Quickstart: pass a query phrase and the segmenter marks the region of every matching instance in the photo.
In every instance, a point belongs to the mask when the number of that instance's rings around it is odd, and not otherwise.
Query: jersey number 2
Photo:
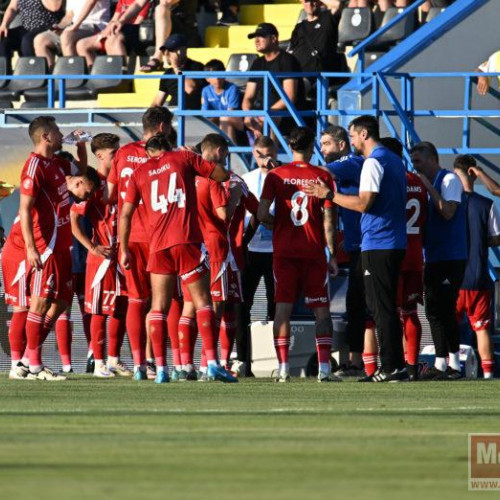
[[[177,203],[178,208],[184,208],[186,197],[183,190],[176,187],[177,173],[173,172],[169,177],[167,196],[163,194],[158,194],[159,183],[158,179],[151,182],[151,204],[153,211],[160,211],[164,214],[168,211],[168,204]]]
[[[407,201],[406,210],[414,210],[414,211],[407,220],[407,234],[420,234],[420,228],[417,224],[420,214],[421,210],[421,206],[419,200],[413,198]]]

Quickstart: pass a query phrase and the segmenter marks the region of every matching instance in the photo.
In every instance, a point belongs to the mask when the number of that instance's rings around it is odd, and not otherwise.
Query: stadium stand
[[[22,79],[10,80],[4,88],[0,92],[0,98],[6,98],[14,100],[18,100],[24,91],[28,89],[42,88],[46,86],[46,80],[42,80],[38,78],[34,78],[30,79]],[[35,57],[20,57],[17,62],[15,67],[14,74],[16,76],[43,75],[47,73],[47,66],[45,58]]]

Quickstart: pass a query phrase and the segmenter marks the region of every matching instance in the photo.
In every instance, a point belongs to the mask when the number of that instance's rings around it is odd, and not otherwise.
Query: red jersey
[[[323,207],[328,208],[334,205],[329,201],[307,196],[300,188],[311,183],[316,183],[320,178],[333,191],[335,187],[331,175],[327,172],[319,168],[303,162],[294,162],[278,167],[269,172],[266,178],[261,198],[271,201],[275,200],[275,211],[273,235],[273,243],[274,255],[289,258],[325,259],[325,243],[323,216]]]
[[[24,165],[21,175],[20,193],[35,198],[35,202],[31,212],[32,216],[34,239],[37,250],[42,253],[49,248],[54,251],[69,250],[72,244],[71,230],[69,213],[70,209],[70,196],[66,185],[65,172],[69,164],[63,160],[56,158],[49,159],[37,154],[32,153]],[[14,222],[9,236],[13,244],[19,248],[26,248],[21,229],[19,215]]]
[[[230,246],[239,270],[243,270],[245,262],[244,256],[243,239],[245,227],[245,216],[247,211],[256,217],[259,203],[258,200],[253,193],[251,193],[247,185],[243,179],[235,173],[231,173],[230,179],[224,183],[229,198],[230,192],[233,183],[241,184],[242,190],[241,198],[229,222],[229,226]]]
[[[112,167],[108,176],[108,181],[116,186],[118,191],[118,212],[120,212],[126,195],[128,183],[131,176],[135,169],[147,162],[149,159],[144,148],[145,141],[138,141],[122,146],[116,153],[114,158]],[[148,226],[148,222],[145,208],[141,200],[132,218],[130,238],[130,242],[148,243],[149,237],[147,230]]]
[[[116,6],[115,10],[115,14],[121,15],[127,10],[129,6],[133,4],[135,0],[119,0]],[[146,18],[148,14],[151,4],[151,2],[147,2],[145,5],[134,18],[128,21],[128,24],[139,24],[138,19],[139,17]]]
[[[209,177],[215,168],[215,164],[203,160],[201,156],[189,151],[164,152],[160,157],[153,158],[135,170],[129,181],[125,201],[134,204],[137,208],[142,198],[147,217],[150,237],[148,242],[151,253],[166,249],[179,244],[201,243],[203,239],[198,221],[198,216],[195,180],[196,175]]]
[[[217,216],[216,209],[227,205],[227,196],[222,184],[206,178],[201,177],[197,177],[195,182],[197,197],[198,219],[204,242],[212,262],[223,262],[227,257],[229,246],[226,223]]]
[[[423,267],[423,233],[427,215],[428,196],[426,188],[416,173],[407,172],[407,202],[406,206],[407,222],[407,250],[403,261],[401,270],[406,271],[410,270],[415,271],[422,271]]]
[[[101,182],[99,189],[95,191],[89,200],[73,204],[70,210],[83,216],[87,216],[91,223],[93,230],[92,240],[95,245],[112,246],[116,244],[117,238],[117,208],[115,204],[106,204],[104,201],[104,195],[106,188],[106,178],[98,172]]]

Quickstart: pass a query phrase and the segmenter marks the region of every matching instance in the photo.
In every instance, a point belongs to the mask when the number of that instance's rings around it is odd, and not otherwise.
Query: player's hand
[[[313,196],[324,200],[331,191],[331,189],[319,178],[317,183],[311,183],[304,187],[304,192],[309,196]]]
[[[37,249],[33,248],[34,249],[27,249],[27,260],[30,266],[33,268],[38,270],[43,268],[43,266],[40,255]]]
[[[130,269],[130,263],[131,261],[130,252],[122,247],[121,252],[120,265],[121,263],[122,268],[126,270]]]
[[[328,268],[332,277],[336,277],[338,274],[339,270],[337,261],[335,257],[330,256],[330,258],[328,262]]]
[[[477,88],[479,95],[485,96],[489,89],[489,78],[484,76],[479,76],[478,80]]]
[[[101,257],[108,258],[112,257],[113,253],[114,252],[112,247],[99,245],[96,245],[92,247],[90,251],[93,255]]]

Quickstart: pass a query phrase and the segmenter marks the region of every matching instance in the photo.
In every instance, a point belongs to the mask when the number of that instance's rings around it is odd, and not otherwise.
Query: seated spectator
[[[202,110],[236,110],[241,109],[241,94],[239,89],[235,84],[228,82],[223,78],[219,77],[207,77],[206,80],[209,85],[205,86],[202,91]],[[223,116],[219,118],[208,118],[213,122],[229,137],[235,145],[238,141],[238,136],[237,132],[240,132],[240,137],[244,129],[243,119],[238,117],[233,117]],[[225,67],[221,60],[214,59],[205,64],[204,68],[206,72],[215,71],[225,72]]]
[[[165,56],[167,63],[170,67],[165,71],[164,75],[176,75],[180,74],[184,71],[204,71],[203,65],[199,62],[191,60],[187,56],[187,38],[179,34],[175,34],[170,36],[160,48]],[[150,106],[163,106],[167,100],[169,106],[178,106],[178,90],[177,79],[162,79],[159,86],[159,90]],[[201,109],[201,98],[202,88],[207,84],[201,79],[193,79],[185,78],[185,109]]]
[[[63,19],[59,23],[54,25],[48,30],[43,32],[36,36],[34,43],[35,54],[40,57],[46,57],[49,69],[53,68],[56,55],[71,56],[77,55],[76,48],[76,44],[79,40],[93,35],[103,30],[107,25],[109,21],[110,0],[66,0],[66,13]]]
[[[64,15],[64,0],[11,0],[7,8],[0,26],[0,57],[5,57],[7,60],[7,69],[8,73],[12,73],[11,61],[14,50],[22,56],[30,57],[35,56],[34,45],[34,39],[38,34],[51,28],[55,25],[60,22]],[[19,14],[21,21],[21,25],[11,29],[9,28],[13,20]]]
[[[273,74],[280,73],[301,73],[301,67],[296,58],[279,47],[279,35],[276,26],[270,23],[262,23],[257,26],[256,32],[247,35],[250,39],[254,38],[256,50],[263,56],[257,58],[252,64],[250,71],[268,71]],[[243,110],[263,109],[264,85],[263,78],[251,78],[247,84],[242,105]],[[304,86],[302,78],[285,78],[282,82],[283,90],[297,109],[304,109]],[[268,97],[269,110],[286,110],[286,105],[272,85],[270,85]],[[265,117],[247,117],[244,121],[246,127],[257,137],[261,136]],[[285,119],[281,124],[283,134],[288,132],[286,128],[290,129],[291,121]],[[283,121],[279,117],[274,123],[279,123]]]
[[[497,72],[500,73],[500,51],[497,51],[490,56],[487,61],[483,62],[475,71],[486,73],[493,73]],[[490,77],[484,76],[478,76],[478,83],[477,88],[479,95],[485,95],[489,91],[490,85]],[[499,82],[500,80],[500,74],[499,76]]]
[[[119,0],[112,18],[107,27],[97,34],[79,40],[76,45],[77,54],[84,57],[90,72],[90,70],[98,53],[104,53],[108,55],[125,57],[138,46],[139,40],[139,25],[147,16],[151,3],[147,3],[139,13],[125,24],[118,33],[114,33],[114,27],[115,23],[121,23],[121,18],[133,2],[133,0]]]

